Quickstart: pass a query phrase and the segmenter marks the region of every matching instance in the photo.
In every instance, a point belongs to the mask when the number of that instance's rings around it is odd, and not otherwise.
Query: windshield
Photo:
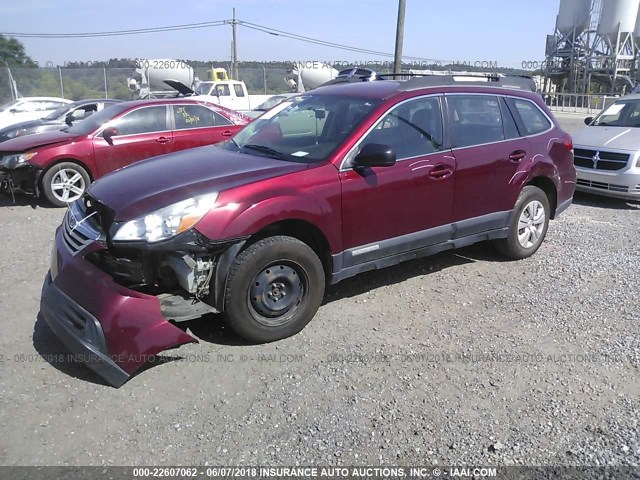
[[[195,90],[196,93],[200,95],[208,95],[209,92],[213,83],[211,82],[202,82],[200,83],[199,83]]]
[[[76,104],[67,104],[57,109],[47,116],[43,118],[45,119],[43,120],[56,120],[63,117],[64,116],[75,107]]]
[[[19,103],[19,100],[14,100],[9,102],[8,102],[0,106],[0,112],[9,110],[12,107],[18,103]]]
[[[266,111],[270,109],[286,99],[290,97],[286,95],[275,95],[264,102],[254,109],[257,110]]]
[[[291,98],[283,102],[250,124],[229,141],[221,145],[222,148],[255,155],[262,155],[283,160],[307,163],[326,159],[380,102],[379,99],[311,94]]]
[[[88,117],[86,120],[76,123],[71,127],[64,130],[70,133],[77,135],[88,135],[101,127],[105,123],[111,120],[116,116],[131,107],[124,101],[122,104],[118,104],[112,105]]]
[[[631,100],[619,100],[612,104],[597,116],[591,125],[596,126],[607,126],[630,127],[640,127],[640,99],[635,99]]]

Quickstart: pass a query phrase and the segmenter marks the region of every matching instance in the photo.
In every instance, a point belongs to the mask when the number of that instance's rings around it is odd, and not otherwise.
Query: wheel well
[[[77,165],[83,169],[87,174],[89,176],[90,182],[94,181],[93,175],[88,167],[79,161],[71,158],[66,158],[57,160],[52,164],[47,167],[43,172],[39,179],[39,187],[42,188],[42,180],[46,172],[58,165],[62,163],[73,163]]]
[[[284,235],[296,238],[306,244],[317,254],[323,265],[327,278],[331,275],[332,271],[331,249],[325,235],[315,225],[303,220],[292,220],[280,221],[269,225],[252,236],[247,243],[244,248],[264,238],[277,235]]]
[[[554,184],[548,177],[536,177],[529,181],[526,186],[535,186],[543,190],[547,197],[548,198],[551,211],[551,219],[555,218],[555,214],[557,205],[557,192],[556,188]]]

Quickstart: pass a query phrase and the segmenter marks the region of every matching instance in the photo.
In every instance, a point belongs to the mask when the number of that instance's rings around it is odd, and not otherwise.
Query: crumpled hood
[[[180,201],[199,195],[226,190],[241,185],[289,173],[306,169],[309,165],[279,160],[262,156],[237,153],[213,146],[205,146],[153,158],[125,167],[103,177],[91,185],[88,192],[91,196],[114,211],[116,221],[127,221]]]
[[[588,126],[576,132],[572,136],[574,146],[579,147],[590,147],[595,150],[601,149],[626,150],[635,151],[640,149],[640,128],[632,127]]]
[[[0,144],[0,150],[3,152],[22,152],[49,145],[69,142],[79,137],[76,135],[61,131],[50,131],[35,135],[22,136],[5,141]]]

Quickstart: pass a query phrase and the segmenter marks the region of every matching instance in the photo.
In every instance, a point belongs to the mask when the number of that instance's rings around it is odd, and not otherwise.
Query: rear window
[[[527,135],[531,135],[543,132],[547,130],[552,126],[550,122],[541,110],[533,103],[529,101],[517,99],[514,99],[513,102],[522,120]]]
[[[452,138],[454,148],[458,148],[496,142],[505,140],[503,121],[498,97],[487,95],[450,95],[447,100],[450,109]]]
[[[202,105],[186,104],[188,105],[174,105],[173,109],[175,129],[180,130],[211,127],[219,126],[232,125],[231,122],[216,112]]]
[[[236,96],[239,97],[243,97],[245,96],[244,91],[242,85],[238,84],[234,84],[234,88]]]

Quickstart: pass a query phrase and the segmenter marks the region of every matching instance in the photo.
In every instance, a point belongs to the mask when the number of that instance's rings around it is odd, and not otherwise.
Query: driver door
[[[108,125],[115,128],[116,134],[109,140],[104,138],[104,130],[93,139],[95,162],[100,176],[138,161],[171,152],[173,148],[172,141],[172,132],[168,125],[168,105],[154,105],[139,108],[127,112]]]
[[[396,164],[392,166],[355,169],[349,166],[349,154],[341,169],[343,225],[344,266],[346,267],[448,240],[452,236],[450,227],[453,199],[455,166],[455,159],[445,144],[440,96],[427,96],[403,102],[385,114],[359,143],[354,154],[365,144],[370,143],[389,145],[396,152]]]

